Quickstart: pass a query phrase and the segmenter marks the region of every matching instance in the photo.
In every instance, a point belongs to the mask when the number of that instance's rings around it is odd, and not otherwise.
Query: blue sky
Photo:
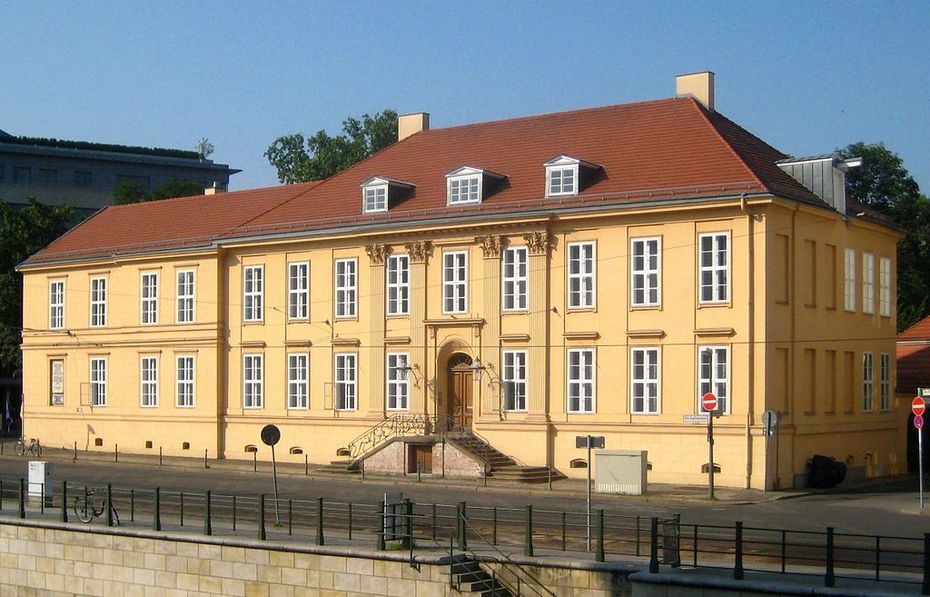
[[[0,87],[0,128],[12,134],[190,149],[204,136],[216,144],[214,159],[244,170],[230,185],[236,189],[277,184],[276,174],[261,154],[276,136],[293,132],[340,131],[343,118],[392,108],[402,112],[429,111],[433,127],[673,96],[675,74],[709,69],[717,74],[717,109],[786,153],[803,155],[827,152],[855,141],[882,142],[901,155],[925,193],[930,193],[930,6],[925,2],[646,2],[447,2],[44,2],[7,0],[0,4],[2,75]]]

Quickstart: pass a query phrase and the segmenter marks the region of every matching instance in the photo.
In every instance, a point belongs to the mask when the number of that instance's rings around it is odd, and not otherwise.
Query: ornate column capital
[[[407,243],[404,245],[410,257],[411,263],[423,263],[433,254],[433,244],[429,241],[416,241]]]
[[[487,259],[499,258],[504,245],[505,244],[501,236],[491,235],[485,235],[487,236],[476,237],[475,240],[481,247],[484,257]]]
[[[365,249],[373,265],[383,265],[386,259],[391,253],[391,247],[383,244],[374,244],[365,246]]]
[[[547,255],[553,242],[553,238],[548,231],[534,231],[524,234],[523,237],[527,244],[530,254],[543,255]]]

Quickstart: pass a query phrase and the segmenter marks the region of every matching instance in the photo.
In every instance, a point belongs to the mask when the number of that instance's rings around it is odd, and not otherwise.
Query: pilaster
[[[529,388],[527,410],[527,419],[546,419],[548,414],[549,378],[549,308],[549,261],[552,238],[548,230],[531,232],[524,235],[529,255],[528,271],[529,281],[529,324],[530,346],[528,350]]]
[[[368,415],[374,418],[383,418],[385,413],[384,385],[385,373],[385,352],[383,346],[385,334],[385,262],[391,251],[389,246],[378,244],[366,245],[366,252],[370,258],[369,267],[369,284],[370,294],[368,301],[371,336],[363,342],[367,347],[361,350],[367,356],[368,368]]]
[[[484,286],[483,311],[486,315],[486,321],[482,335],[486,342],[482,348],[480,357],[484,363],[493,363],[495,367],[495,377],[501,374],[500,347],[499,339],[501,328],[500,316],[501,310],[501,254],[506,240],[500,236],[488,235],[475,239],[481,248],[483,255],[483,272]],[[492,389],[485,387],[478,388],[481,398],[476,416],[484,418],[499,417],[502,397],[500,383],[492,384]]]
[[[412,364],[419,364],[419,371],[410,374],[423,376],[418,384],[411,383],[410,413],[426,413],[433,414],[434,397],[430,395],[430,380],[436,377],[435,364],[428,360],[428,341],[426,329],[423,322],[427,317],[427,302],[429,292],[427,270],[428,263],[433,251],[432,243],[428,241],[417,241],[404,244],[409,257],[410,271],[409,270],[410,297],[409,310],[411,338],[410,357]]]

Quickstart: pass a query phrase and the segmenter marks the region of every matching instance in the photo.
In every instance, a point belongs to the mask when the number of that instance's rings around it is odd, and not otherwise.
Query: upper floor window
[[[255,265],[244,267],[243,291],[244,321],[262,321],[263,317],[263,265]]]
[[[594,376],[595,366],[595,354],[593,349],[572,349],[567,352],[568,361],[567,365],[568,371],[568,412],[573,413],[593,413],[595,408],[594,402],[595,398],[595,380]]]
[[[725,346],[699,346],[699,373],[698,412],[704,412],[700,403],[703,396],[707,393],[713,393],[717,399],[717,410],[724,413],[729,413],[730,406],[729,397],[729,348]]]
[[[568,248],[568,294],[569,308],[593,308],[595,304],[595,246],[593,242],[582,242],[580,243],[569,243]]]
[[[386,386],[386,408],[389,410],[408,410],[408,405],[409,390],[408,365],[409,357],[408,353],[387,353]]]
[[[862,410],[868,412],[873,410],[873,377],[874,373],[873,362],[873,354],[870,352],[863,352],[862,365]]]
[[[528,306],[528,251],[526,247],[514,247],[504,250],[502,263],[503,273],[502,278],[503,284],[502,293],[503,309],[508,311],[515,310],[526,310]]]
[[[335,262],[335,297],[336,317],[356,317],[357,285],[357,260],[353,258],[348,259],[337,259]]]
[[[391,255],[387,261],[386,279],[387,287],[387,315],[409,315],[409,255]]]
[[[194,356],[184,355],[178,355],[176,361],[176,405],[179,407],[193,407],[195,403],[195,366]]]
[[[881,316],[888,317],[891,315],[891,259],[886,257],[881,257],[879,261],[879,276],[880,290],[879,307]]]
[[[356,361],[357,355],[353,353],[338,353],[334,355],[335,359],[334,366],[335,367],[334,384],[336,402],[335,405],[336,410],[357,410],[357,376]]]
[[[659,349],[654,347],[632,349],[631,402],[631,412],[635,414],[659,414],[659,396],[660,374]]]
[[[580,160],[562,155],[545,163],[546,173],[546,197],[577,195],[579,188],[579,168]]]
[[[467,253],[463,251],[443,253],[443,312],[447,314],[463,313],[467,312]]]
[[[361,184],[362,198],[362,209],[364,213],[387,212],[392,204],[402,198],[403,194],[410,191],[415,186],[409,183],[380,176],[374,176]]]
[[[862,304],[863,312],[867,314],[874,314],[874,255],[870,253],[862,253]]]
[[[140,395],[142,407],[158,407],[158,361],[157,357],[147,357],[141,357],[140,368]]]
[[[502,354],[503,366],[502,377],[504,392],[503,406],[505,411],[518,412],[525,412],[527,408],[527,350],[504,350]]]
[[[49,282],[49,329],[60,329],[64,328],[65,283],[65,280],[54,280]]]
[[[195,305],[195,275],[193,270],[181,270],[176,273],[177,283],[177,323],[190,323],[194,322],[195,316],[194,303]]]
[[[845,307],[845,311],[855,311],[856,307],[856,257],[855,250],[847,248],[845,252],[844,285]]]
[[[387,206],[388,184],[373,186],[364,189],[364,210],[366,213],[387,211]]]
[[[91,289],[90,294],[91,309],[90,318],[90,325],[93,327],[101,327],[106,326],[107,318],[107,279],[103,277],[95,277],[90,280]]]
[[[636,306],[658,306],[661,300],[660,289],[660,268],[661,238],[636,238],[631,240],[631,254],[632,290],[631,305]]]
[[[729,292],[729,232],[701,234],[699,238],[700,303],[723,303],[728,302],[730,297]]]
[[[143,273],[141,276],[141,290],[140,294],[141,298],[141,323],[145,325],[157,324],[158,311],[157,307],[158,295],[158,274],[153,272],[151,273]]]
[[[310,356],[306,353],[289,353],[287,357],[288,359],[288,409],[308,409],[309,401],[308,358]]]
[[[96,407],[107,406],[107,359],[102,357],[90,358],[90,390],[91,406]]]
[[[475,203],[479,203],[481,199],[481,174],[474,174],[472,175],[452,177],[448,178],[448,204],[453,205]]]
[[[298,320],[307,319],[309,315],[309,262],[288,263],[288,318],[292,320]]]
[[[250,409],[263,408],[263,354],[247,354],[243,356],[243,408]]]

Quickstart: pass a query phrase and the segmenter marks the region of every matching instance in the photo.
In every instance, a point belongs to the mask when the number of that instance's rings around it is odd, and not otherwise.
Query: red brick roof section
[[[922,340],[930,342],[930,315],[898,334],[897,339],[899,341],[913,341]]]

